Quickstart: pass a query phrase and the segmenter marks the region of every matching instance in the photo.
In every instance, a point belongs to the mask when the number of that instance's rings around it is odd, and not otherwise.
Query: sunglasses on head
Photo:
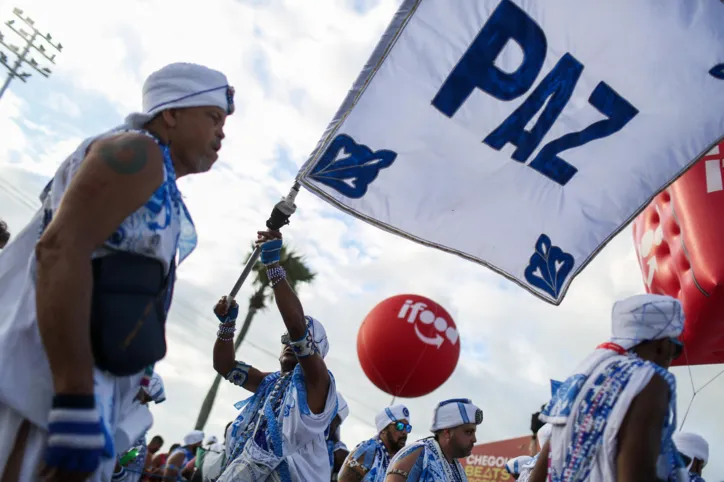
[[[409,424],[405,424],[402,422],[397,421],[393,425],[398,432],[403,432],[410,433],[413,427]]]

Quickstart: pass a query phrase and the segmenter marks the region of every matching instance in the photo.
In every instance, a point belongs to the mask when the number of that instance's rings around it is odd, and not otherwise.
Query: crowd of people
[[[239,307],[233,299],[223,298],[212,309],[219,322],[212,367],[229,382],[250,393],[225,431],[223,445],[203,444],[204,434],[195,430],[164,454],[160,436],[145,442],[153,421],[148,404],[165,400],[163,385],[153,366],[166,352],[164,325],[172,300],[176,269],[193,251],[197,241],[196,228],[175,182],[179,177],[207,172],[218,158],[226,117],[234,112],[234,91],[223,73],[195,64],[176,63],[151,74],[143,86],[143,112],[129,115],[121,126],[83,141],[61,165],[41,195],[42,208],[0,253],[0,443],[0,475],[2,481],[98,482],[112,480],[195,480],[225,482],[304,482],[308,481],[431,482],[468,480],[458,459],[471,454],[484,413],[468,397],[441,401],[429,415],[431,436],[407,445],[412,415],[403,404],[385,408],[375,419],[376,435],[348,450],[339,436],[349,410],[325,361],[330,345],[323,323],[307,314],[279,262],[283,239],[278,229],[259,230],[257,244],[285,331],[280,340],[279,367],[254,367],[237,358],[233,345]],[[683,350],[679,339],[684,319],[680,302],[667,296],[642,295],[620,300],[613,308],[611,340],[600,345],[564,382],[541,412],[541,449],[534,458],[511,467],[518,479],[536,482],[696,480],[706,459],[676,444],[676,382],[668,367]]]

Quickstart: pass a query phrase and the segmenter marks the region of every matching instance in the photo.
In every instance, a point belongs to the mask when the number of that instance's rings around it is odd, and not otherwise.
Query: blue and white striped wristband
[[[94,472],[99,465],[107,443],[99,413],[95,405],[95,395],[56,395],[53,400],[53,405],[48,418],[48,437],[45,462],[49,467],[56,467],[67,470],[86,472]]]

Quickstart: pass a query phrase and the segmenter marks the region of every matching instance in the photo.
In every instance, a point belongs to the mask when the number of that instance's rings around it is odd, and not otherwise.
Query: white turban
[[[223,73],[198,64],[188,63],[172,63],[153,73],[145,80],[143,87],[143,113],[133,113],[126,117],[125,124],[135,128],[140,128],[162,111],[173,108],[184,108],[206,106],[215,106],[221,108],[228,114],[232,114],[234,110],[234,90]]]
[[[549,423],[544,424],[537,432],[536,436],[538,443],[541,448],[550,440],[552,433],[552,425]]]
[[[338,408],[337,414],[338,414],[342,423],[349,415],[350,411],[347,403],[341,393],[337,392]]]
[[[509,474],[514,475],[520,475],[520,472],[523,467],[531,462],[533,458],[529,456],[520,456],[515,458],[509,459],[505,466]]]
[[[141,387],[151,399],[157,404],[161,403],[166,400],[163,380],[157,372],[153,372],[148,385],[148,386]]]
[[[709,446],[705,439],[697,434],[686,432],[676,432],[673,436],[673,441],[678,451],[692,459],[698,459],[704,462],[705,465],[708,462],[709,452]]]
[[[218,440],[216,436],[214,435],[210,435],[205,442],[207,446],[211,446],[215,444]]]
[[[684,322],[684,313],[680,302],[673,297],[661,295],[645,294],[630,297],[616,302],[612,309],[612,336],[611,341],[628,350],[645,341],[659,340],[666,338],[676,338],[682,333]]]
[[[441,430],[471,423],[478,425],[483,422],[483,413],[481,409],[474,405],[470,399],[453,399],[440,402],[434,410],[433,419],[430,430],[434,433]]]
[[[325,329],[321,323],[316,319],[309,316],[305,316],[308,325],[308,329],[311,333],[314,341],[322,357],[325,358],[329,350],[329,344]],[[285,340],[290,336],[286,332],[282,337],[282,342],[286,344]]]
[[[183,445],[186,446],[201,443],[204,437],[204,432],[199,430],[195,430],[190,432],[184,437],[183,441]]]
[[[402,404],[398,404],[386,408],[375,416],[375,423],[377,431],[380,432],[390,424],[404,419],[410,422],[410,413],[407,407]]]

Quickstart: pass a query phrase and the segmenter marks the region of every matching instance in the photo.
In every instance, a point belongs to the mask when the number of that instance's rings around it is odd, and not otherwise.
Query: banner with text
[[[523,455],[530,455],[531,436],[524,437],[477,445],[473,449],[471,455],[459,460],[464,468],[468,482],[494,482],[513,481],[514,477],[507,472],[505,465],[510,459]]]
[[[388,231],[488,266],[553,304],[560,304],[573,278],[654,196],[717,142],[724,135],[724,3],[716,1],[644,0],[405,0],[320,142],[297,177],[301,184],[338,208]]]

